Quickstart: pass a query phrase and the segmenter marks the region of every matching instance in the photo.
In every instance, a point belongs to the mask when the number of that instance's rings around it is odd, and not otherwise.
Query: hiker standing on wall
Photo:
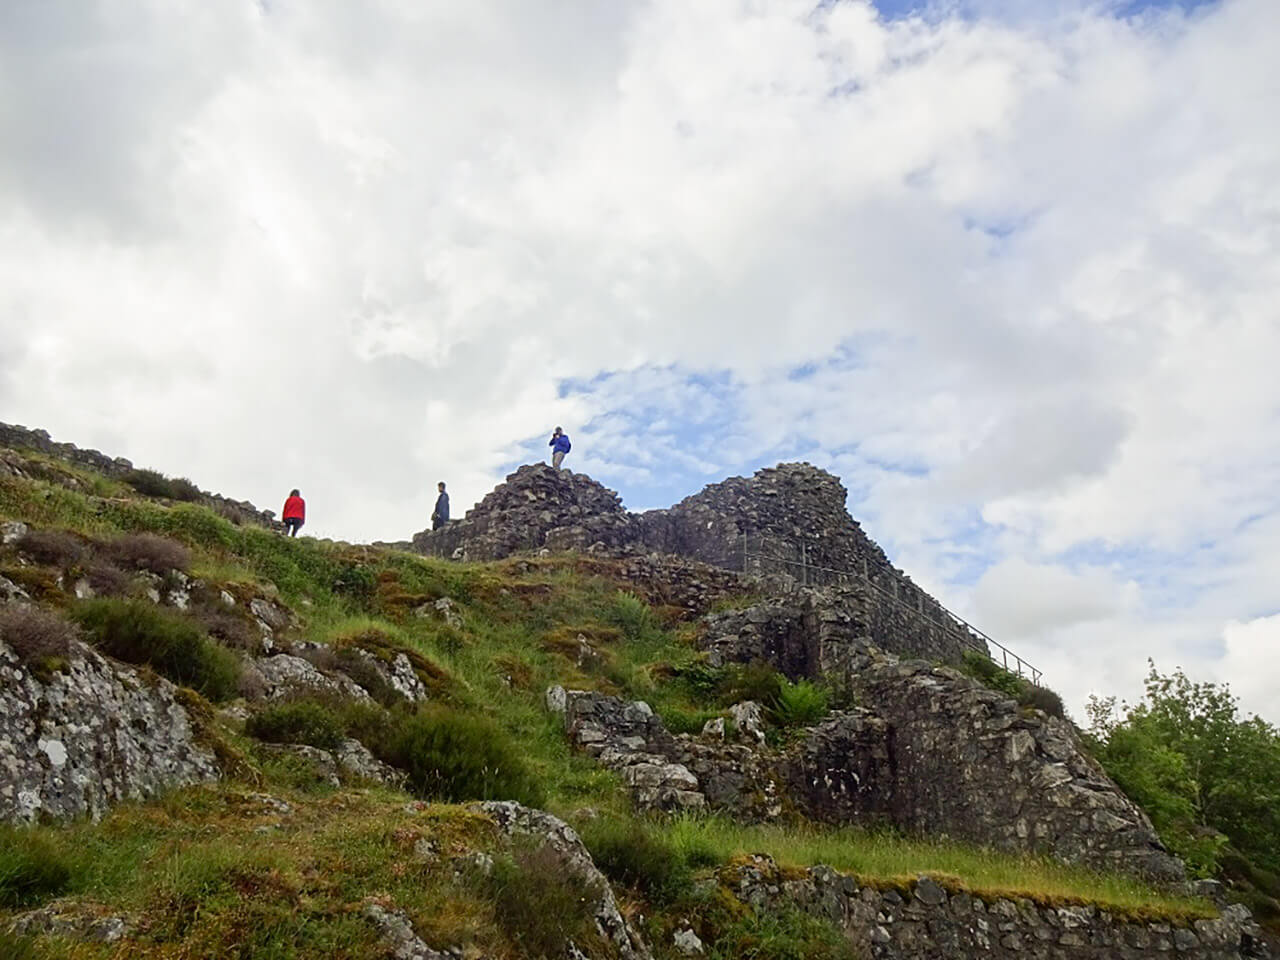
[[[571,444],[568,435],[563,432],[560,426],[556,426],[548,445],[552,447],[552,465],[557,470],[561,469],[561,465],[564,457],[571,449]]]
[[[293,489],[284,504],[282,515],[283,522],[288,536],[295,537],[299,529],[305,524],[305,503],[298,489]]]
[[[431,517],[432,529],[436,530],[448,523],[449,517],[449,498],[445,489],[447,485],[442,481],[438,483],[439,494]]]

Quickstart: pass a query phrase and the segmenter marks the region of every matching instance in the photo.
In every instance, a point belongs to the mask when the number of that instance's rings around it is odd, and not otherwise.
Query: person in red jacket
[[[305,503],[298,489],[293,489],[284,504],[282,515],[287,535],[292,537],[297,535],[298,530],[302,527],[305,521]]]

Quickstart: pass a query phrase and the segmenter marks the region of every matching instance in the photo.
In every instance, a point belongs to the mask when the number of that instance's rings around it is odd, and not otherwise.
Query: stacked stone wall
[[[1259,960],[1270,956],[1261,931],[1244,906],[1224,906],[1217,917],[1174,922],[1135,919],[1097,906],[1037,903],[1025,898],[979,897],[963,891],[949,891],[927,876],[899,889],[878,889],[824,865],[798,872],[784,872],[767,856],[758,855],[721,871],[720,882],[731,895],[759,911],[792,906],[836,923],[863,955],[877,960],[948,960],[979,957],[1006,960],[1145,960],[1149,958],[1192,960]]]

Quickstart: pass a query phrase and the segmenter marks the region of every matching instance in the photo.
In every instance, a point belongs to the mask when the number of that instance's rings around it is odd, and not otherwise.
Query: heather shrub
[[[1040,710],[1047,714],[1065,720],[1065,709],[1061,696],[1055,691],[1049,688],[1027,683],[1018,697],[1019,704]]]
[[[587,823],[579,833],[597,866],[612,881],[629,887],[641,893],[653,904],[670,903],[688,894],[692,887],[692,866],[664,832],[645,822],[600,818]]]
[[[314,700],[305,699],[266,706],[246,720],[245,732],[265,742],[288,744],[304,744],[327,750],[335,750],[345,737],[344,725],[334,711]]]
[[[194,501],[202,498],[202,493],[193,482],[185,478],[170,479],[158,471],[148,469],[135,469],[123,477],[124,481],[142,495],[184,501]]]
[[[41,565],[69,567],[80,563],[86,555],[86,547],[83,541],[75,535],[65,530],[31,530],[21,537],[16,544],[20,552]]]
[[[973,650],[965,650],[961,666],[962,671],[984,683],[988,687],[1015,699],[1022,695],[1026,681],[1001,667],[981,652]]]
[[[580,951],[596,956],[599,938],[588,905],[599,897],[602,891],[566,870],[562,859],[549,845],[530,849],[516,849],[510,856],[496,859],[487,884],[495,909],[495,917],[523,957],[553,960],[571,955],[568,946],[571,941]]]
[[[143,602],[112,599],[97,599],[78,604],[72,614],[94,644],[106,653],[120,660],[150,667],[174,682],[194,689],[209,699],[217,701],[235,697],[241,668],[239,659],[231,652],[211,641],[191,618]]]
[[[540,806],[543,790],[507,734],[485,718],[440,705],[433,705],[404,718],[385,749],[384,761],[407,772],[409,789],[422,798],[451,802],[492,799],[515,800],[530,806]]]
[[[96,594],[102,596],[123,596],[128,593],[131,581],[129,575],[109,563],[97,562],[90,562],[85,569],[85,577],[91,587]]]
[[[23,604],[0,606],[0,638],[15,652],[22,662],[29,665],[67,656],[72,643],[78,635],[74,625],[52,611]]]
[[[150,533],[123,535],[112,542],[110,549],[113,556],[120,565],[130,569],[143,570],[158,574],[164,574],[174,569],[184,571],[189,569],[191,561],[190,551],[182,544],[170,539]]]

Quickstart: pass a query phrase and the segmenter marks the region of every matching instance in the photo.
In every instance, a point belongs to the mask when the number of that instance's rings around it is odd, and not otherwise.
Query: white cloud
[[[448,479],[458,508],[475,499],[560,421],[575,435],[574,459],[616,485],[692,487],[777,450],[833,465],[856,494],[855,511],[920,582],[1042,652],[1064,693],[1142,672],[1144,655],[1189,651],[1217,670],[1225,623],[1266,617],[1280,536],[1280,398],[1273,367],[1280,350],[1280,132],[1269,119],[1279,105],[1272,45],[1280,10],[1271,0],[1228,0],[1190,17],[1174,11],[1125,20],[1079,3],[1046,20],[985,3],[969,13],[886,23],[865,3],[734,2],[529,5],[503,0],[436,7],[386,0],[356,13],[340,2],[86,4],[56,0],[0,8],[0,414],[272,506],[295,484],[309,493],[315,533],[397,539],[426,524],[436,479]],[[1103,549],[1105,564],[1068,556]]]

